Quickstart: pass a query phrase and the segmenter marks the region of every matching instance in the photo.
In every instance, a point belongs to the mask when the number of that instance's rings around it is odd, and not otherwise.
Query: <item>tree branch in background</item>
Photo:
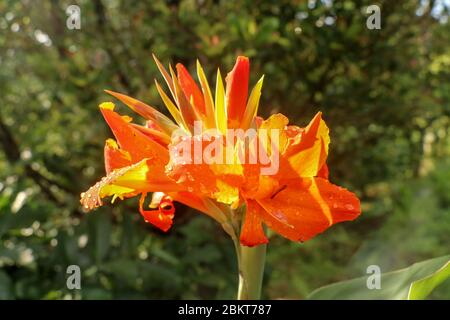
[[[33,182],[37,184],[48,199],[59,206],[65,205],[58,198],[52,190],[52,186],[65,190],[65,188],[55,181],[43,175],[30,164],[26,162],[23,166],[24,172],[26,177],[30,178]],[[12,165],[19,165],[21,158],[21,154],[19,146],[8,127],[4,122],[2,117],[0,113],[0,143],[7,160]]]

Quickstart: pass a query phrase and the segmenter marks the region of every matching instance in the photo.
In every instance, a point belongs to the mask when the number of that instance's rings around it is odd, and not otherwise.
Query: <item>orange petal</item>
[[[172,225],[175,209],[172,200],[168,196],[163,197],[161,201],[157,210],[144,210],[143,207],[146,196],[146,193],[142,193],[139,203],[139,209],[142,216],[144,217],[145,221],[152,224],[165,232],[169,230]]]
[[[128,166],[132,164],[131,159],[129,153],[120,149],[114,139],[108,139],[105,144],[104,151],[105,165],[106,173],[108,174],[114,170]]]
[[[101,111],[104,117],[114,134],[121,149],[127,151],[130,155],[132,162],[134,163],[146,158],[152,159],[157,163],[164,165],[167,163],[169,158],[167,149],[162,146],[135,128],[122,117],[111,109],[104,108],[100,107]]]
[[[166,168],[166,172],[169,177],[178,183],[184,185],[191,192],[195,190],[202,193],[207,193],[211,194],[216,188],[216,178],[209,165],[204,162],[202,153],[198,154],[196,152],[196,142],[203,149],[205,142],[201,140],[201,136],[183,136],[174,139],[172,143],[169,147],[170,151],[170,161]]]
[[[105,90],[105,92],[115,97],[134,111],[143,117],[148,120],[152,120],[159,130],[161,130],[168,134],[179,128],[175,125],[172,120],[171,120],[163,114],[152,107],[138,100],[123,94],[115,92],[109,90]]]
[[[225,141],[222,136],[216,135],[217,139],[210,136],[207,138],[201,135],[195,136],[184,136],[175,138],[169,148],[171,151],[171,157],[170,162],[166,167],[166,172],[169,177],[178,183],[183,185],[189,191],[213,198],[220,202],[230,204],[236,204],[239,199],[239,191],[237,186],[242,182],[243,178],[241,165],[237,163],[227,164],[226,162]],[[232,147],[230,152],[235,152]],[[210,154],[208,150],[212,151]]]
[[[252,200],[247,200],[246,203],[247,203],[245,217],[243,225],[241,230],[240,239],[241,244],[252,247],[258,245],[268,243],[268,240],[264,232],[262,225],[260,212],[264,210],[260,206],[256,201]]]
[[[271,115],[267,120],[262,121],[258,129],[258,135],[261,142],[267,150],[271,151],[272,147],[277,149],[273,151],[280,153],[283,152],[287,144],[287,140],[286,127],[289,121],[287,117],[279,113]],[[277,141],[271,141],[273,136],[279,140]],[[267,141],[267,143],[263,142]]]
[[[173,82],[173,85],[175,89],[175,97],[174,97],[182,117],[184,121],[188,126],[191,131],[194,121],[198,120],[198,115],[195,109],[191,105],[190,101],[186,97],[182,89],[178,78],[175,73],[171,67],[169,67]]]
[[[258,195],[263,192],[270,191],[268,186],[273,184],[271,177],[275,177],[279,169],[279,165],[278,161],[280,157],[280,153],[285,149],[288,139],[285,129],[288,123],[288,118],[281,114],[275,114],[270,116],[267,120],[261,120],[257,128],[258,137],[257,144],[249,143],[247,147],[248,158],[253,155],[257,160],[255,165],[248,161],[243,164],[246,182],[243,189],[251,198],[255,198],[251,194],[257,190]],[[265,170],[270,169],[274,173],[269,173]]]
[[[324,163],[321,168],[317,174],[317,177],[322,177],[320,178],[328,179],[329,177],[329,171],[328,167],[326,163]]]
[[[178,63],[176,66],[179,83],[188,101],[191,101],[191,96],[193,100],[194,106],[200,114],[205,114],[205,104],[204,100],[203,95],[198,86],[194,80],[186,69],[182,64]]]
[[[240,127],[240,123],[244,114],[247,101],[248,94],[249,72],[250,70],[249,59],[243,56],[239,56],[236,61],[235,65],[231,72],[226,76],[226,103],[228,119],[228,128],[236,128]]]
[[[312,177],[317,176],[319,171],[325,163],[328,155],[328,146],[330,142],[329,134],[329,130],[325,123],[321,117],[321,113],[319,112],[304,130],[298,130],[298,133],[291,137],[285,150],[280,160],[280,170],[278,176],[284,178],[291,178],[295,176],[302,177]],[[287,136],[292,136],[293,128],[287,128]]]
[[[270,197],[256,200],[266,210],[262,210],[262,218],[269,228],[274,230],[289,239],[296,241],[305,241],[324,231],[332,225],[339,222],[356,219],[360,213],[360,203],[357,197],[352,193],[345,189],[332,184],[328,180],[321,178],[305,178],[301,179],[294,179],[285,181],[285,184]]]
[[[140,125],[135,124],[131,124],[133,127],[145,135],[158,143],[164,147],[167,148],[167,146],[170,142],[170,136],[169,136],[155,128],[154,127],[150,128],[146,126],[145,127]]]
[[[208,209],[205,204],[206,197],[202,197],[197,194],[193,192],[180,191],[182,192],[170,193],[168,194],[175,200],[187,206],[195,209],[209,215],[210,213]]]

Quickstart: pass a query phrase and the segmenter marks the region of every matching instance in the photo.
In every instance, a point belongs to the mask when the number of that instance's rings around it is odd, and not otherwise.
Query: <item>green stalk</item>
[[[238,259],[239,275],[239,283],[237,299],[240,300],[260,300],[265,261],[266,251],[267,246],[266,244],[253,247],[242,246],[238,241],[235,245]]]

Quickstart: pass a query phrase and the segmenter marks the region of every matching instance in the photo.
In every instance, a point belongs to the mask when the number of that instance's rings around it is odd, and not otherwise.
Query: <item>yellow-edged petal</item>
[[[263,75],[258,82],[256,84],[252,90],[249,99],[242,119],[241,126],[242,129],[246,129],[250,127],[252,124],[253,120],[257,114],[258,110],[261,93],[264,77]]]
[[[214,104],[213,99],[209,85],[203,69],[199,61],[197,60],[196,64],[197,68],[197,72],[198,78],[200,82],[204,98],[205,106],[206,118],[206,122],[205,126],[208,128],[216,128],[215,124],[214,109]]]

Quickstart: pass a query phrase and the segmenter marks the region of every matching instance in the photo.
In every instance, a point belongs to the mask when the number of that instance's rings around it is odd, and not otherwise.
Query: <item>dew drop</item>
[[[348,205],[345,205],[345,208],[350,211],[354,209],[354,206],[350,204],[346,204]]]
[[[287,222],[286,216],[279,210],[276,210],[274,213],[275,217],[279,220],[283,222]]]

